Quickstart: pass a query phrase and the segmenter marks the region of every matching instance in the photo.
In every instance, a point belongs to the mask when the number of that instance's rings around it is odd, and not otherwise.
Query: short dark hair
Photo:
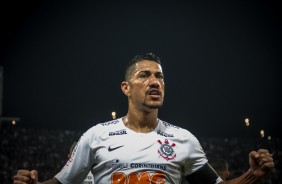
[[[130,78],[132,73],[135,68],[135,64],[139,62],[144,60],[148,60],[153,61],[161,65],[161,61],[160,57],[159,57],[156,55],[152,53],[143,53],[145,54],[136,55],[128,64],[125,71],[125,79],[127,82]]]

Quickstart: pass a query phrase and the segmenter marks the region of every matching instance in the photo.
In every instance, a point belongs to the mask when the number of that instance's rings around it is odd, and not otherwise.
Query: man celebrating
[[[146,184],[156,183],[169,184],[177,184],[181,183],[184,176],[190,184],[206,184],[225,183],[216,173],[209,164],[205,154],[197,138],[187,130],[180,128],[158,118],[158,109],[163,105],[165,84],[163,71],[161,65],[160,58],[150,52],[150,54],[136,55],[126,68],[125,79],[121,84],[121,90],[128,98],[128,112],[124,117],[114,120],[98,124],[94,126],[85,132],[74,149],[72,156],[61,171],[53,178],[43,183],[48,184],[57,184],[61,183],[66,184],[81,183],[90,171],[93,173],[96,184],[103,184],[107,183],[118,184],[135,184],[139,183]],[[261,150],[249,152],[249,161],[250,169],[238,178],[228,181],[226,183],[237,184],[254,183],[269,174],[274,165],[272,157],[266,149],[259,149]],[[19,170],[14,178],[14,184],[30,183],[36,184],[38,176],[37,171]]]

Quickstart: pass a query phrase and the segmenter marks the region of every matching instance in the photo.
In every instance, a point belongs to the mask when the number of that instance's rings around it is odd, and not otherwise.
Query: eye
[[[146,76],[146,74],[144,73],[140,73],[138,77],[141,78],[145,78]]]
[[[147,78],[149,76],[148,72],[140,72],[138,76],[138,78]]]
[[[160,79],[164,79],[164,75],[161,73],[157,74],[156,77]]]

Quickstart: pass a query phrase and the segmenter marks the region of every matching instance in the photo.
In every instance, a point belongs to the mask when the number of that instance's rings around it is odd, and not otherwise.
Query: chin
[[[153,109],[157,109],[161,106],[147,106],[148,108]]]
[[[151,109],[157,109],[163,106],[161,105],[163,104],[145,104],[143,105]]]

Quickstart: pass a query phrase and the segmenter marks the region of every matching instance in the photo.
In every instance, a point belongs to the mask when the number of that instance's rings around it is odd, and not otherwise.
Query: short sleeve
[[[187,156],[185,160],[184,167],[184,174],[185,176],[189,175],[193,173],[199,169],[204,165],[206,164],[208,160],[207,161],[206,155],[200,143],[196,137],[188,131],[187,131],[188,133],[186,134],[185,141],[187,141]]]
[[[60,182],[65,184],[78,183],[82,183],[91,169],[91,168],[93,161],[91,158],[91,153],[92,149],[91,149],[89,141],[92,137],[91,129],[90,129],[85,133],[83,134],[74,149],[70,159],[67,162],[61,171],[55,176]]]

